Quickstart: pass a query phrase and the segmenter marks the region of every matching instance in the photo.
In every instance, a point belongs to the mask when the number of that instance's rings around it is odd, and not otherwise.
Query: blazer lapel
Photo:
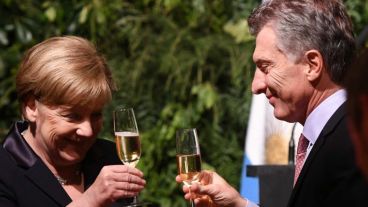
[[[303,184],[304,179],[307,174],[310,167],[319,151],[322,147],[324,144],[326,139],[325,139],[334,129],[339,122],[344,118],[346,114],[345,107],[346,103],[343,103],[332,116],[329,120],[326,125],[321,132],[321,133],[318,138],[306,160],[300,173],[299,178],[296,183],[293,189],[290,197],[288,206],[293,206],[290,204],[292,204],[299,191]]]
[[[49,196],[49,197],[61,206],[65,206],[68,204],[72,201],[71,199],[63,189],[55,178],[45,165],[41,162],[37,161],[32,167],[27,170],[26,169],[25,175],[30,181],[31,182],[39,187],[39,189]]]

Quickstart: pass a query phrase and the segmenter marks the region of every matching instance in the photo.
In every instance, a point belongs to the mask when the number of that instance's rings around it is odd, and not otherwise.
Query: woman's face
[[[30,120],[32,129],[34,136],[33,146],[35,151],[41,156],[46,159],[51,163],[58,166],[64,166],[78,163],[82,161],[88,151],[95,141],[97,134],[101,131],[103,119],[102,112],[104,104],[93,104],[83,107],[73,107],[61,105],[59,106],[49,106],[35,100],[33,108],[31,111],[31,118],[27,117]]]

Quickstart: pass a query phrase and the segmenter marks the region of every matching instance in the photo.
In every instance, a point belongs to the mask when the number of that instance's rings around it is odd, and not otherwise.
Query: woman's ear
[[[38,112],[36,103],[36,99],[33,97],[29,97],[22,105],[22,111],[25,119],[30,122],[35,122],[37,115]]]
[[[306,63],[308,66],[306,70],[305,71],[307,79],[311,82],[312,82],[319,79],[322,75],[323,69],[323,60],[322,56],[319,51],[315,50],[310,50],[305,53],[305,59]]]

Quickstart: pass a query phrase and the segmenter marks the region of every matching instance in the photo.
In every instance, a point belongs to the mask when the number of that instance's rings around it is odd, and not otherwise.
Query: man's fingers
[[[199,193],[199,190],[200,188],[202,186],[196,183],[193,183],[190,187],[190,191],[192,192]]]
[[[219,189],[215,188],[214,187],[211,183],[210,185],[201,185],[191,186],[194,187],[193,190],[194,192],[195,190],[196,194],[205,195],[209,195],[209,196],[217,194],[216,193],[215,191]]]
[[[180,183],[184,181],[182,180],[180,175],[177,175],[176,178],[176,182]]]

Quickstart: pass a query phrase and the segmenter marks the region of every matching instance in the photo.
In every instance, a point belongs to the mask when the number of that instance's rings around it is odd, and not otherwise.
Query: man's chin
[[[278,112],[275,108],[274,113],[275,118],[280,120],[292,123],[296,122],[290,115],[285,113],[279,112]]]

